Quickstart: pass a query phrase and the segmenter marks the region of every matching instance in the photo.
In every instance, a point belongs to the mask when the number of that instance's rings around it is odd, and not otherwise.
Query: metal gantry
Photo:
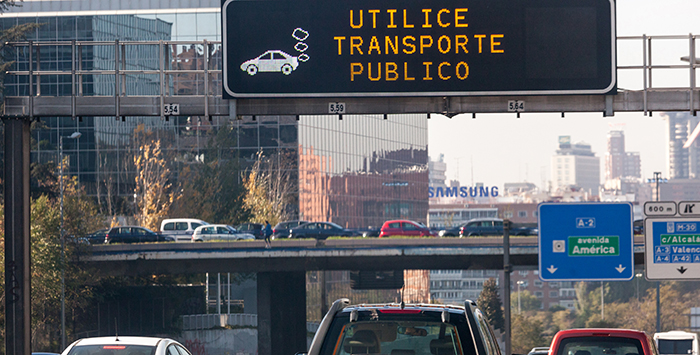
[[[635,57],[630,63],[618,64],[618,91],[616,95],[493,96],[342,98],[245,99],[229,100],[222,99],[220,83],[222,79],[221,42],[209,41],[92,42],[88,41],[30,42],[9,43],[10,48],[25,54],[27,61],[24,70],[13,69],[7,72],[8,77],[25,86],[24,95],[5,97],[5,115],[22,117],[83,116],[113,116],[119,119],[128,116],[159,116],[165,120],[170,115],[198,116],[275,115],[308,115],[329,114],[329,103],[340,101],[345,102],[345,114],[437,113],[452,116],[464,113],[543,112],[602,112],[606,117],[618,112],[643,112],[646,116],[655,111],[687,111],[693,114],[700,109],[700,95],[696,87],[696,35],[689,34],[681,36],[630,36],[618,37],[618,58]],[[62,68],[51,68],[40,62],[41,48],[50,47],[70,52],[70,64]],[[69,82],[70,90],[50,96],[41,94],[42,77],[52,77]],[[110,76],[111,93],[84,94],[86,76],[105,78]],[[157,77],[158,89],[146,93],[126,89],[130,78]],[[199,53],[194,65],[179,67],[182,60],[174,49],[180,46],[196,48]],[[84,59],[85,49],[101,47],[103,68],[85,67],[86,62],[94,59]],[[174,90],[174,85],[192,78],[204,85],[204,90]],[[669,42],[682,51],[661,63],[657,54],[667,54],[666,46]],[[524,107],[514,110],[507,103],[513,100],[524,102]],[[150,52],[157,52],[157,58],[142,58],[138,53],[150,53],[145,47],[151,47]],[[144,68],[143,60],[157,61],[157,65]],[[663,86],[667,76],[674,78],[675,84]],[[652,43],[662,49],[652,54]],[[175,106],[180,107],[176,113],[167,108]],[[677,41],[687,41],[687,46],[679,46]],[[130,49],[138,55],[126,55]]]

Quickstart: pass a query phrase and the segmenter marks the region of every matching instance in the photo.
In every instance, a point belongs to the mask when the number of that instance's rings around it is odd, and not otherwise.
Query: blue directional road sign
[[[646,218],[645,223],[645,259],[646,279],[651,280],[700,280],[700,218],[656,217],[658,218]]]
[[[602,281],[631,280],[634,276],[633,227],[633,212],[631,203],[543,203],[538,206],[539,220],[539,276],[544,281]]]

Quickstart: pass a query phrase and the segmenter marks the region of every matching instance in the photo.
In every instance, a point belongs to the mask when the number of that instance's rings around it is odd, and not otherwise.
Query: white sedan
[[[298,67],[299,63],[298,58],[290,55],[280,50],[269,50],[261,55],[253,59],[243,62],[240,68],[252,76],[260,72],[281,72],[285,75],[289,75]]]
[[[192,235],[192,242],[196,242],[218,240],[253,240],[256,238],[252,234],[241,232],[228,225],[222,224],[218,224],[216,225],[204,225],[196,228]]]
[[[62,352],[62,355],[170,355],[174,354],[183,355],[191,355],[191,352],[178,342],[172,339],[167,338],[145,337],[119,336],[112,336],[108,337],[100,337],[86,338],[75,341]]]

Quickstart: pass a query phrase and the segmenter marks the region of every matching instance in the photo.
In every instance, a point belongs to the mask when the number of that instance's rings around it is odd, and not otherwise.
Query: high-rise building
[[[633,178],[637,179],[641,178],[641,160],[638,152],[627,152],[625,148],[625,140],[624,131],[610,131],[607,136],[608,140],[607,146],[608,150],[605,154],[605,178],[606,182],[612,180],[623,178]]]
[[[693,116],[685,112],[670,112],[665,114],[668,120],[669,138],[669,148],[668,173],[669,179],[696,179],[700,178],[700,143],[696,138],[687,149],[684,146],[691,137],[694,130],[700,122],[700,117]]]
[[[623,131],[610,131],[607,136],[607,151],[605,154],[605,181],[610,180],[624,176],[625,156],[625,139]]]
[[[428,164],[429,176],[429,186],[435,188],[440,187],[445,188],[447,179],[446,174],[446,164],[444,161],[444,154],[440,154],[438,160],[434,161],[435,160],[430,159]]]
[[[32,161],[38,163],[56,162],[59,139],[77,131],[83,133],[79,140],[65,140],[64,152],[70,159],[68,174],[76,177],[88,194],[101,200],[114,199],[120,213],[129,214],[133,204],[136,170],[133,158],[140,146],[134,134],[142,124],[151,138],[159,140],[175,181],[181,171],[218,158],[236,159],[243,168],[252,164],[259,151],[281,163],[276,166],[290,173],[292,184],[287,190],[290,197],[288,210],[293,218],[336,222],[347,227],[379,226],[386,219],[403,218],[426,222],[428,198],[427,116],[421,115],[362,116],[343,115],[343,121],[334,116],[278,116],[232,117],[212,116],[211,120],[203,117],[171,116],[169,120],[152,117],[116,119],[112,117],[83,117],[74,120],[69,117],[42,118],[41,124],[32,130],[32,139],[36,144],[32,151]],[[202,95],[206,86],[212,96],[221,93],[221,74],[210,74],[208,85],[204,85],[204,75],[180,70],[202,69],[208,56],[210,70],[222,69],[221,45],[210,42],[221,40],[221,0],[160,0],[124,2],[103,0],[73,0],[69,1],[33,0],[0,14],[0,30],[26,23],[41,24],[37,29],[27,34],[26,38],[35,42],[82,41],[104,41],[97,45],[81,43],[80,70],[114,70],[116,63],[128,70],[157,70],[162,64],[168,72],[164,86],[165,95]],[[84,95],[114,95],[116,89],[127,95],[158,95],[161,89],[159,74],[123,74],[121,88],[115,88],[115,74],[105,75],[94,72],[80,75],[79,94]],[[43,46],[37,55],[42,69],[71,72],[71,46]],[[37,88],[41,95],[66,96],[71,94],[71,75],[43,76]],[[9,76],[4,95],[28,95],[29,87],[26,77]],[[12,55],[18,69],[27,70],[28,51],[19,49]],[[217,147],[212,150],[210,142],[223,128],[230,131],[225,139],[217,139]],[[162,41],[181,41],[168,44],[162,58],[158,43]],[[120,40],[119,58],[110,42]],[[149,41],[149,45],[121,44],[127,41],[140,42]],[[186,41],[210,41],[208,45]]]
[[[572,144],[569,136],[561,136],[559,139],[559,148],[551,159],[551,168],[552,180],[555,187],[560,188],[572,188],[581,189],[592,196],[597,196],[600,184],[600,163],[599,159],[591,149],[591,145],[584,143],[578,143]]]

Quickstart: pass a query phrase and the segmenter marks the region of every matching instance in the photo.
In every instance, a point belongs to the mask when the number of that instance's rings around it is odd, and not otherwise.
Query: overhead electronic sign
[[[603,94],[614,92],[616,88],[615,33],[615,0],[406,0],[348,0],[326,1],[314,0],[280,1],[222,0],[224,98],[279,97],[340,97],[502,95]]]

